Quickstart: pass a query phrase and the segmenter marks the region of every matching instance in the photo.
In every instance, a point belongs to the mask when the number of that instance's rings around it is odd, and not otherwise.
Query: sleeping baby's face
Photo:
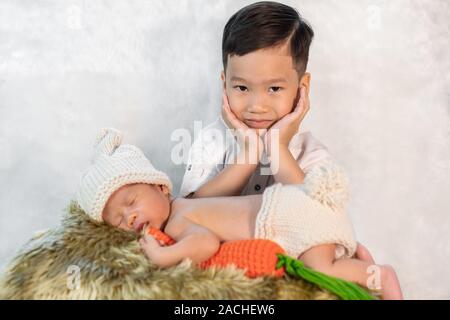
[[[103,211],[102,216],[104,221],[113,226],[129,231],[140,233],[143,228],[146,224],[159,229],[164,225],[168,218],[170,213],[170,196],[166,187],[161,185],[151,185],[143,183],[124,185],[112,194],[108,200]]]

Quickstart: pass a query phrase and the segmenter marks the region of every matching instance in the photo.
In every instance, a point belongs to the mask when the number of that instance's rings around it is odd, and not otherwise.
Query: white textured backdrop
[[[168,172],[178,191],[184,167],[170,162],[170,151],[177,144],[169,138],[176,128],[193,129],[193,120],[212,121],[218,113],[220,105],[221,37],[223,27],[231,14],[251,1],[38,1],[0,0],[0,265],[1,269],[34,231],[56,225],[63,210],[75,193],[78,180],[89,162],[93,138],[102,126],[113,126],[123,130],[127,142],[138,144],[159,168]],[[350,175],[352,196],[350,211],[359,240],[370,248],[378,263],[390,263],[397,269],[407,299],[450,299],[450,198],[449,165],[450,159],[450,3],[444,0],[388,1],[375,0],[317,1],[284,1],[296,7],[312,25],[316,35],[312,46],[309,69],[312,74],[311,110],[304,123],[331,151]]]

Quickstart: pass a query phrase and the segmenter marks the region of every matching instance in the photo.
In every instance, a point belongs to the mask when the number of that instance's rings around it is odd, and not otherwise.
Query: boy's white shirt
[[[234,157],[234,152],[236,151],[237,143],[227,126],[221,115],[218,119],[200,131],[189,152],[186,168],[179,194],[180,197],[184,197],[195,191],[205,183],[220,173],[231,161]],[[299,130],[293,137],[290,142],[288,147],[291,153],[305,174],[315,165],[323,161],[329,160],[331,157],[327,148],[308,131]],[[260,163],[250,178],[247,184],[242,191],[240,195],[260,194],[264,192],[265,188],[275,183],[273,175],[261,175],[261,167],[266,167],[269,171],[269,164],[262,164]],[[265,154],[263,154],[263,163],[267,163]]]

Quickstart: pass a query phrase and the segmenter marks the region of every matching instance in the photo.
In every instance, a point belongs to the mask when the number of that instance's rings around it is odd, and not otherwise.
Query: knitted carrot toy
[[[220,245],[219,249],[214,256],[198,265],[202,269],[214,266],[225,267],[229,265],[235,265],[237,268],[246,269],[246,275],[252,278],[260,276],[272,276],[281,277],[286,273],[295,277],[301,278],[333,293],[337,296],[344,300],[374,300],[375,298],[362,288],[354,283],[326,275],[312,269],[305,267],[302,261],[290,257],[286,255],[284,250],[279,245],[272,241],[264,239],[253,239],[251,240],[241,240],[226,242]],[[174,245],[176,241],[160,230],[149,226],[147,233],[151,235],[163,245]]]

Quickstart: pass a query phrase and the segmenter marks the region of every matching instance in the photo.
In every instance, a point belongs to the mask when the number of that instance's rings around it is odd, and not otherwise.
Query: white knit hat
[[[126,144],[121,146],[122,138],[122,133],[116,129],[110,128],[103,128],[96,139],[94,155],[92,165],[82,177],[77,194],[77,200],[82,209],[92,218],[97,221],[103,221],[102,214],[105,205],[110,196],[121,187],[128,184],[141,183],[165,185],[171,194],[172,188],[172,184],[168,176],[163,172],[156,170],[140,149],[135,146]]]

